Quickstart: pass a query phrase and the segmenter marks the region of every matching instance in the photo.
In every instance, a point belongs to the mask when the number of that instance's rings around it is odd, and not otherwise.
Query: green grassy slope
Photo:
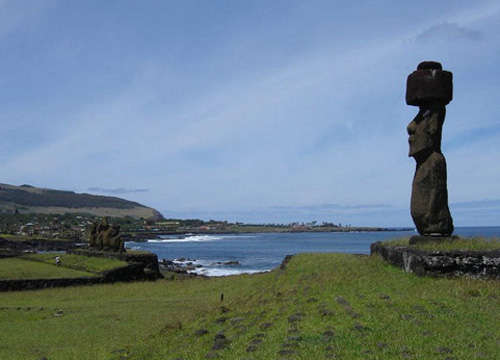
[[[0,358],[17,359],[103,359],[309,359],[497,359],[500,348],[500,283],[496,281],[420,278],[388,265],[377,257],[365,257],[342,254],[303,254],[293,258],[286,269],[258,275],[211,279],[163,280],[152,283],[127,283],[0,294],[0,321],[1,335]],[[223,292],[224,302],[219,301]]]

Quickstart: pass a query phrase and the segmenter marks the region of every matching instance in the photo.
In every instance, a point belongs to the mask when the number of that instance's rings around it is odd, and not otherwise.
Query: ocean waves
[[[223,237],[221,236],[205,235],[191,235],[193,236],[179,237],[171,238],[155,239],[151,239],[146,241],[149,243],[172,243],[193,242],[199,242],[214,241],[223,239]]]
[[[190,272],[211,277],[228,276],[234,275],[249,274],[267,272],[271,270],[253,269],[235,269],[215,268],[200,268]]]

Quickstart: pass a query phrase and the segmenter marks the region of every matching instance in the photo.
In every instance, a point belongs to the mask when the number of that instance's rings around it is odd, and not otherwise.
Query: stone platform
[[[428,251],[407,247],[385,245],[381,242],[375,242],[370,245],[371,255],[376,254],[380,255],[384,260],[391,264],[402,268],[404,271],[414,273],[419,276],[464,276],[474,278],[490,278],[500,280],[500,250],[484,251]]]

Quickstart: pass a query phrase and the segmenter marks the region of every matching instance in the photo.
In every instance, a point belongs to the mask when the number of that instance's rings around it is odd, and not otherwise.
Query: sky
[[[0,0],[0,182],[123,197],[155,208],[167,217],[274,223],[312,221],[373,226],[413,226],[409,206],[415,161],[409,158],[406,127],[419,110],[404,103],[406,78],[422,60],[441,61],[445,70],[453,71],[454,99],[447,107],[442,149],[447,160],[450,209],[456,226],[500,225],[500,2],[495,1],[267,1],[110,1]]]

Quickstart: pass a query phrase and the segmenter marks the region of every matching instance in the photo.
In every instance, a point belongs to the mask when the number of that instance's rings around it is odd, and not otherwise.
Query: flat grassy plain
[[[276,269],[270,273],[206,279],[166,280],[6,293],[0,293],[0,359],[110,359],[250,359],[498,359],[500,354],[500,281],[486,280],[421,278],[389,265],[376,256],[369,257],[344,254],[301,254],[292,258],[285,270]]]
[[[65,278],[88,277],[95,276],[95,274],[84,271],[75,270],[49,264],[27,260],[28,259],[14,258],[7,258],[3,259],[0,259],[0,280],[9,279],[42,279]],[[0,299],[3,297],[0,293]]]
[[[87,272],[98,273],[108,270],[127,265],[126,261],[121,261],[116,259],[100,257],[90,257],[81,255],[71,254],[49,253],[38,253],[36,254],[28,254],[23,256],[24,259],[35,261],[43,262],[51,265],[55,264],[55,257],[59,255],[61,262],[61,266],[68,268]]]

